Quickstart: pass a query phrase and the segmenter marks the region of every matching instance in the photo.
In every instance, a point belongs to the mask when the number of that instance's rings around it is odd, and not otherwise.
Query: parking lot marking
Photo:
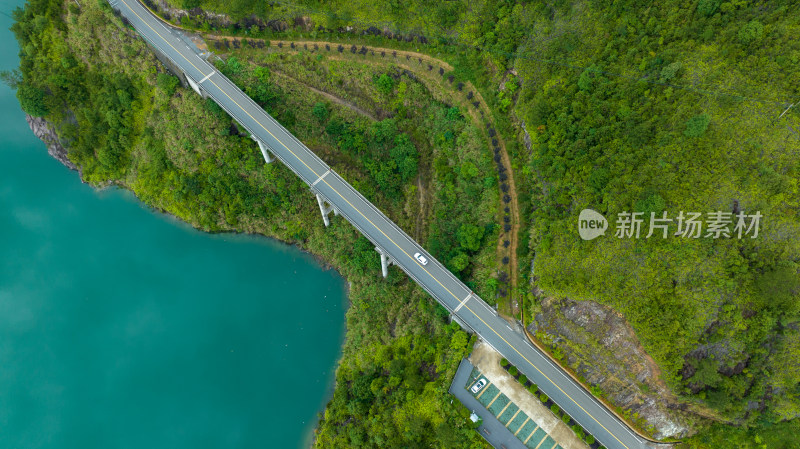
[[[500,391],[498,391],[498,393],[486,407],[487,411],[495,401],[496,400],[502,395],[502,392]]]
[[[524,421],[520,427],[515,433],[514,435],[517,436],[519,433],[524,427],[527,423],[529,420],[530,422],[530,417],[527,417],[525,421]],[[512,420],[513,422],[513,419]]]
[[[505,412],[508,407],[513,404],[513,402],[509,401],[505,407],[499,412],[497,416],[497,417],[499,421],[501,415]]]
[[[527,445],[527,443],[530,439],[536,432],[536,431],[539,427],[538,428],[538,424],[534,423],[536,426],[531,432],[523,443]]]
[[[545,438],[539,443],[535,449],[540,449],[543,443],[548,439],[549,435],[545,435]],[[552,445],[550,448],[546,448],[548,449],[552,449]]]
[[[506,427],[512,423],[517,416],[521,411],[521,409],[518,409],[518,410],[512,417],[508,422],[506,425]],[[508,403],[511,404],[511,402]],[[499,414],[498,417],[499,419]]]

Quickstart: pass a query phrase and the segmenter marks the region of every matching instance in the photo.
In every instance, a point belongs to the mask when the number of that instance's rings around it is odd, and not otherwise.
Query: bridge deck
[[[513,363],[546,394],[609,449],[628,449],[641,448],[649,446],[579,385],[517,333],[483,301],[340,176],[221,73],[199,56],[136,0],[111,0],[111,5],[118,10],[155,49],[183,70],[185,75],[249,131],[254,137],[268,146],[274,155],[293,171],[386,254],[405,272],[460,320]],[[430,261],[425,265],[420,264],[412,255],[419,252]]]

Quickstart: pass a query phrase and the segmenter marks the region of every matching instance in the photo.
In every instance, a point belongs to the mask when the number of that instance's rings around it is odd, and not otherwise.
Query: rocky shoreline
[[[80,173],[79,168],[73,163],[69,159],[67,155],[67,150],[62,143],[56,131],[55,127],[52,123],[41,117],[34,117],[26,114],[26,120],[34,135],[45,143],[48,149],[48,153],[57,160],[67,167]]]

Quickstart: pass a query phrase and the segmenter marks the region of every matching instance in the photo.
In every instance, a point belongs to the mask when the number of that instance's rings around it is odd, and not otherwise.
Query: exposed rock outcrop
[[[574,301],[567,299],[543,298],[540,311],[527,329],[564,356],[563,361],[585,379],[591,385],[598,385],[612,403],[637,414],[653,427],[655,438],[680,438],[688,435],[691,431],[690,423],[691,419],[678,409],[684,408],[664,384],[657,365],[642,348],[632,328],[621,315],[610,308],[591,301]]]
[[[73,170],[79,171],[77,166],[68,159],[67,154],[67,150],[62,144],[56,132],[54,125],[43,118],[39,117],[33,117],[26,114],[26,120],[34,134],[37,137],[45,143],[48,149],[48,153],[53,157],[69,168]]]

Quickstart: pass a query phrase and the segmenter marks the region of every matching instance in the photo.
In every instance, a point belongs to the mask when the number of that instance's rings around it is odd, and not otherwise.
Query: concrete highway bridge
[[[513,331],[509,324],[481,299],[338,174],[221,73],[136,0],[109,0],[111,6],[119,12],[172,68],[180,73],[198,94],[212,99],[249,132],[261,151],[266,162],[281,161],[306,183],[317,200],[326,227],[331,213],[346,219],[374,244],[382,263],[384,278],[390,264],[399,267],[449,311],[454,319],[467,330],[475,333],[513,364],[588,432],[609,449],[639,449],[653,446],[631,429],[545,355],[527,341],[524,335]],[[418,252],[428,262],[424,264],[415,257]]]

